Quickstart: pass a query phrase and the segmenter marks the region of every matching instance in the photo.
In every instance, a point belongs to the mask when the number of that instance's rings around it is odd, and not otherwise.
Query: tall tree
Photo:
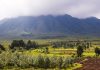
[[[78,46],[77,49],[77,56],[80,57],[82,56],[83,51],[83,47],[82,46]]]
[[[98,56],[100,55],[100,48],[96,47],[95,49],[95,53],[97,57]]]

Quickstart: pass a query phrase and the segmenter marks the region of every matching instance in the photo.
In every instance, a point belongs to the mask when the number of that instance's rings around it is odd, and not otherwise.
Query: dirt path
[[[87,60],[83,62],[80,62],[80,64],[84,65],[80,68],[76,69],[77,70],[100,70],[100,58],[93,58],[89,57],[88,59],[87,57]]]

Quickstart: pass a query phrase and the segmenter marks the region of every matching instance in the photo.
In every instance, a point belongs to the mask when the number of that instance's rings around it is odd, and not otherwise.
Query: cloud
[[[77,17],[84,18],[85,17],[94,16],[100,18],[100,16],[95,15],[95,14],[99,14],[100,12],[99,8],[100,2],[100,1],[96,0],[80,0],[76,3],[75,4],[75,5],[70,7],[69,11],[66,13],[68,13]]]
[[[33,16],[46,15],[50,14],[55,15],[63,14],[67,14],[71,15],[75,17],[83,18],[91,16],[94,16],[100,18],[100,8],[99,10],[100,1],[98,0],[0,0],[0,19],[12,17],[23,16]]]

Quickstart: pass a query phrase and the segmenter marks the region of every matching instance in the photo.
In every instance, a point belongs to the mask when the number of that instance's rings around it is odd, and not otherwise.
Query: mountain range
[[[31,16],[22,16],[14,18],[4,19],[0,21],[0,37],[27,37],[46,36],[44,37],[53,36],[100,36],[100,19],[99,19],[95,17],[91,17],[83,19],[78,19],[80,18],[73,17],[69,15],[65,14],[66,15],[56,15],[58,16],[49,15],[43,16],[45,15],[39,16],[35,16],[37,17]]]

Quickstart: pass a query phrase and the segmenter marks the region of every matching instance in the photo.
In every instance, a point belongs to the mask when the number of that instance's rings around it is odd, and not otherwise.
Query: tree
[[[59,57],[57,60],[57,65],[60,70],[62,67],[63,61],[62,57]]]
[[[49,54],[47,53],[49,53],[49,48],[47,46],[45,49],[45,53]]]
[[[50,67],[53,68],[55,68],[57,63],[56,64],[57,60],[57,57],[53,56],[52,58],[51,56],[50,62],[51,60],[50,65]]]
[[[90,43],[87,43],[87,48],[91,47],[90,46]]]
[[[95,53],[97,57],[98,56],[100,55],[100,48],[96,47],[95,49]]]
[[[82,56],[83,51],[83,47],[82,46],[78,46],[77,49],[77,56],[80,57]]]
[[[65,58],[63,62],[62,68],[63,67],[65,70],[67,68],[69,64],[68,63],[68,58]]]
[[[4,51],[5,50],[4,46],[0,44],[0,49]]]
[[[44,60],[44,68],[46,68],[46,69],[50,67],[50,61],[49,57],[46,57]]]
[[[44,60],[43,56],[39,55],[37,59],[38,59],[37,64],[39,68],[44,68]]]
[[[13,41],[10,46],[10,49],[16,49],[16,48],[20,49],[25,48],[25,44],[23,40],[13,40]]]
[[[29,40],[26,45],[26,49],[28,50],[33,48],[37,48],[38,46],[38,45],[35,41],[33,42]]]

